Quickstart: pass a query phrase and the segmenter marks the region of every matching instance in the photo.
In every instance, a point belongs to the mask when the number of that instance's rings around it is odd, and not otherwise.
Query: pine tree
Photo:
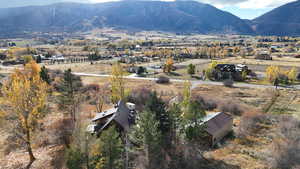
[[[187,73],[191,76],[195,74],[196,66],[192,64],[189,64],[188,66]]]
[[[172,104],[168,111],[170,118],[170,128],[171,134],[170,139],[172,144],[175,146],[177,145],[179,134],[184,126],[182,115],[181,107],[180,104]]]
[[[83,168],[84,160],[83,161],[84,154],[79,150],[81,149],[75,148],[70,148],[66,150],[66,165],[68,168],[69,169],[83,169],[84,167]]]
[[[181,104],[182,104],[183,113],[185,113],[187,110],[189,104],[191,100],[191,83],[188,81],[187,81],[184,83],[184,87],[182,92],[183,98],[183,100]]]
[[[38,55],[35,59],[37,63],[41,63],[42,61],[42,59],[40,55]]]
[[[79,91],[82,86],[82,83],[80,77],[73,75],[71,69],[69,69],[64,72],[64,75],[60,82],[59,86],[59,90],[61,94],[59,97],[59,104],[60,108],[69,112],[71,117],[73,120],[74,123],[76,120],[76,112],[78,107],[79,99],[78,95]]]
[[[41,79],[47,83],[48,84],[50,84],[51,83],[51,79],[49,75],[48,70],[44,65],[41,69],[40,74]]]
[[[203,118],[206,114],[204,109],[199,101],[191,101],[188,107],[188,110],[184,117],[185,119],[186,126],[185,131],[186,138],[190,141],[194,142],[196,141],[200,141],[204,133],[203,130],[206,127],[201,124]]]
[[[154,92],[150,94],[150,97],[147,103],[146,104],[146,110],[152,112],[155,116],[156,120],[158,120],[159,124],[158,128],[163,135],[169,132],[170,128],[169,115],[167,111],[166,110],[166,106],[162,99],[158,97],[156,92]]]
[[[150,111],[144,111],[139,114],[138,119],[136,126],[133,127],[130,134],[130,139],[134,144],[138,145],[139,149],[143,149],[146,153],[145,153],[147,157],[148,161],[145,167],[151,169],[160,168],[156,166],[161,166],[162,161],[161,142],[161,136],[162,136],[159,129],[159,123],[156,119],[154,114]]]
[[[122,169],[123,167],[122,152],[124,151],[124,147],[121,139],[118,132],[117,131],[115,126],[112,126],[101,134],[101,136],[99,142],[93,152],[95,159],[94,157],[95,165],[95,169]]]

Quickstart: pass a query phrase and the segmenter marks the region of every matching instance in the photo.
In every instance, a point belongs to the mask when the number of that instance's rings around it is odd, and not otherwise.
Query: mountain
[[[257,34],[264,35],[270,35],[289,36],[293,36],[300,35],[300,0],[294,2],[292,2],[277,8],[251,21],[254,29],[257,33]]]
[[[24,6],[41,5],[49,5],[54,3],[71,2],[80,2],[80,0],[7,0],[9,1],[2,2],[0,8],[5,8],[20,7]]]
[[[172,2],[152,1],[139,1],[130,0],[126,1],[113,2],[94,4],[62,3],[45,6],[31,6],[25,7],[0,9],[0,34],[6,34],[19,33],[25,31],[33,32],[64,31],[72,32],[73,31],[84,31],[101,27],[114,27],[126,29],[143,30],[153,30],[177,32],[214,33],[228,33],[249,34],[253,33],[251,27],[243,20],[229,13],[218,9],[210,5],[201,3],[194,1],[176,1]]]

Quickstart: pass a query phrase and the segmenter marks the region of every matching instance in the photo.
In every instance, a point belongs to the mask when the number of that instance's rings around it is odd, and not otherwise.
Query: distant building
[[[273,59],[269,54],[265,53],[260,53],[256,55],[255,58],[255,59],[262,60],[272,60]]]
[[[236,71],[239,72],[243,72],[244,71],[249,72],[250,71],[248,67],[249,66],[247,66],[243,64],[237,64],[236,67]]]
[[[233,73],[236,72],[236,66],[233,64],[219,64],[217,65],[216,65],[215,69],[221,72],[226,72],[231,73],[229,72]]]

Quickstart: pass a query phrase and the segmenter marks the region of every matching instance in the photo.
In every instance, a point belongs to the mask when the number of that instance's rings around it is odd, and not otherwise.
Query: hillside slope
[[[60,31],[84,31],[105,26],[130,29],[147,30],[154,30],[178,32],[216,33],[230,33],[249,34],[253,33],[251,27],[239,18],[227,12],[222,11],[210,5],[200,3],[193,1],[178,1],[172,2],[150,1],[122,1],[118,2],[114,2],[95,4],[64,3],[45,6],[34,6],[15,8],[10,8],[0,9],[0,22],[2,23],[0,29],[0,34],[18,33],[25,31]]]
[[[286,4],[267,13],[253,20],[253,26],[257,34],[264,35],[272,35],[289,36],[300,35],[300,0],[298,0],[298,1]]]

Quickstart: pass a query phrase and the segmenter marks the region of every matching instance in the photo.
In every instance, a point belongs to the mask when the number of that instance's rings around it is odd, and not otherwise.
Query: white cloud
[[[238,7],[243,8],[257,9],[264,8],[272,8],[280,6],[290,2],[296,1],[294,0],[249,0],[245,2],[243,2],[238,4]]]
[[[198,0],[202,2],[211,4],[219,8],[222,8],[226,6],[231,6],[233,5],[240,8],[257,9],[268,8],[272,8],[277,7],[282,5],[297,0]]]
[[[93,3],[98,3],[107,2],[116,1],[120,1],[118,0],[88,0],[88,2]]]
[[[195,0],[197,1],[205,3],[211,4],[219,8],[222,8],[228,6],[232,6],[242,8],[254,9],[271,8],[278,7],[278,6],[297,0]],[[78,1],[94,3],[108,2],[111,1],[122,1],[120,0],[76,0]],[[162,1],[176,1],[174,0],[159,0]],[[73,0],[68,0],[71,1]]]

